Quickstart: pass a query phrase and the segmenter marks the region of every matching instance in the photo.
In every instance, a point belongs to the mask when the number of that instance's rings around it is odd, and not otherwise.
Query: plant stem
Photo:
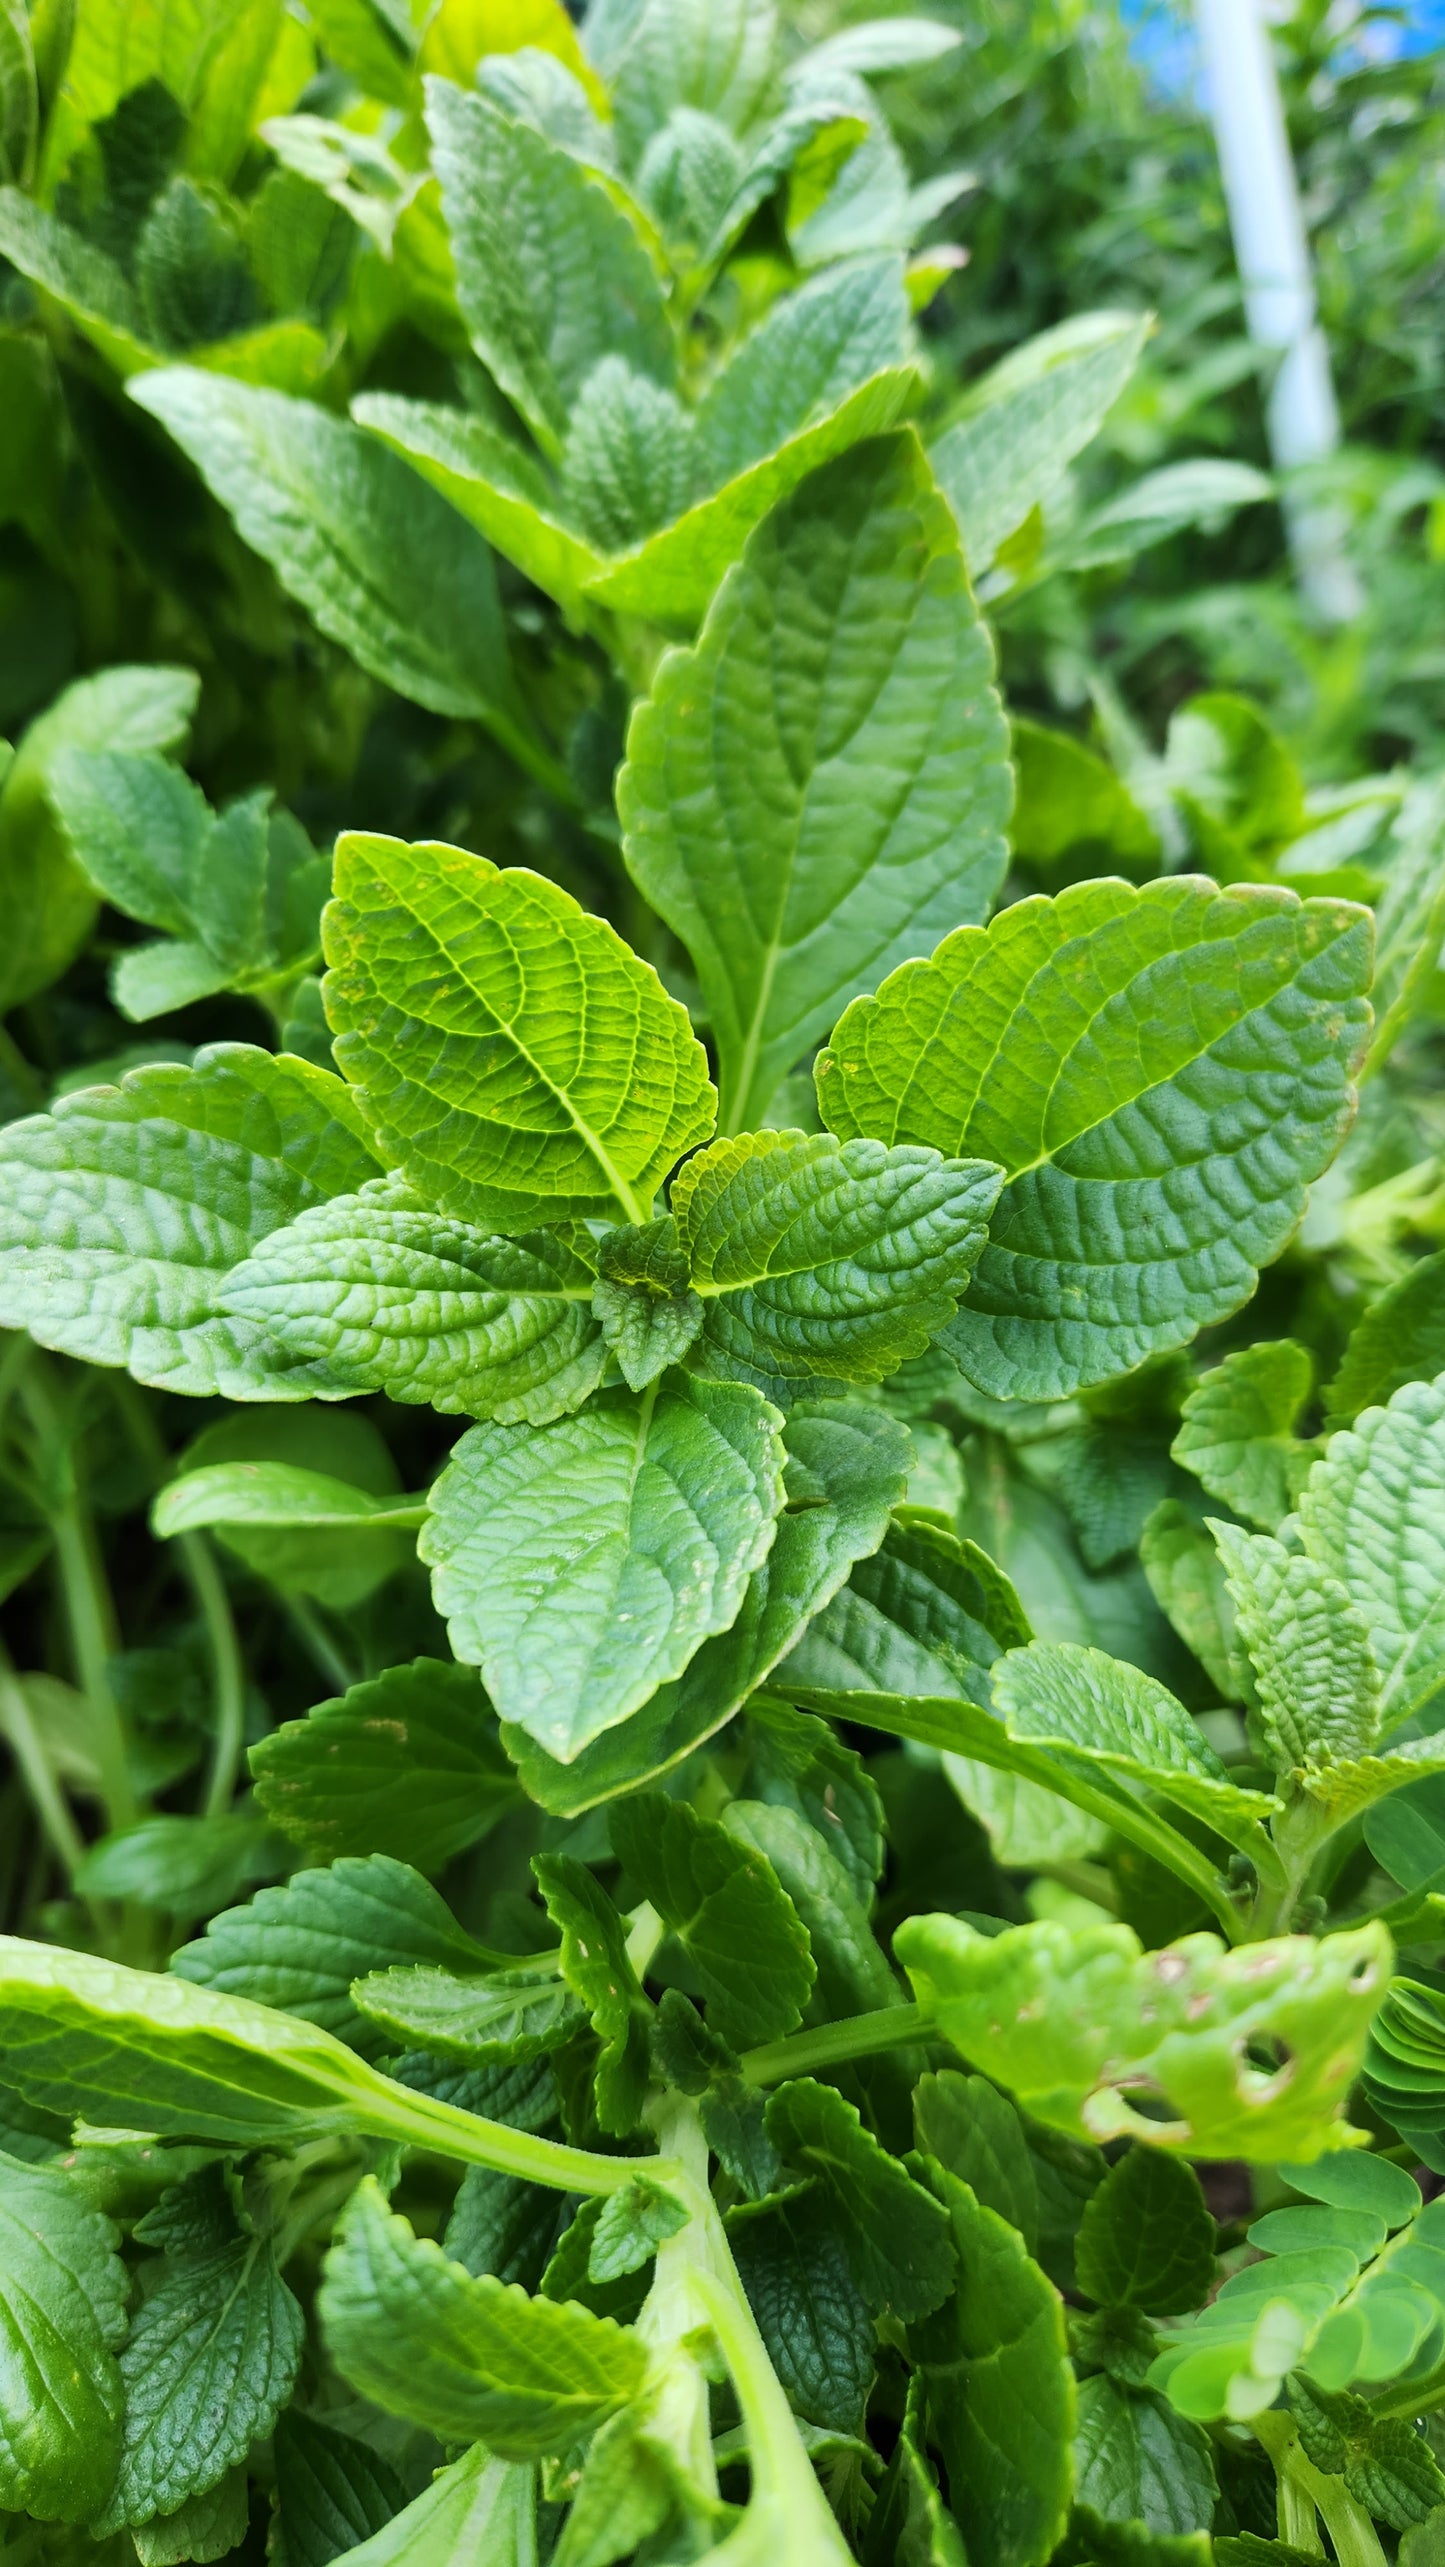
[[[48,1838],[67,1875],[71,1879],[85,1856],[85,1845],[43,1748],[30,1703],[7,1654],[0,1648],[0,1725],[10,1744],[32,1802]]]
[[[426,2149],[457,2162],[480,2165],[561,2191],[601,2197],[623,2189],[641,2175],[669,2189],[680,2188],[684,2172],[675,2159],[655,2156],[610,2157],[544,2138],[472,2114],[438,2099],[385,2079],[389,2091],[377,2113],[353,2109],[352,2127],[370,2127],[380,2136]]]
[[[930,2021],[915,2003],[905,2002],[801,2031],[747,2052],[741,2060],[742,2075],[750,2085],[768,2085],[836,2063],[913,2043],[928,2037]]]
[[[141,1810],[130,1775],[125,1728],[109,1679],[108,1661],[119,1649],[119,1631],[89,1512],[76,1486],[69,1438],[38,1358],[33,1358],[22,1380],[21,1394],[41,1446],[42,1486],[49,1482],[46,1500],[77,1673],[93,1726],[96,1759],[109,1826],[119,1829],[134,1824]]]
[[[1342,2477],[1324,2474],[1311,2463],[1300,2446],[1294,2423],[1280,2408],[1252,2418],[1254,2431],[1274,2462],[1279,2484],[1279,2514],[1281,2537],[1321,2555],[1322,2547],[1308,2520],[1316,2511],[1330,2534],[1339,2567],[1386,2567],[1383,2549],[1367,2513],[1348,2492]],[[1308,2508],[1305,2538],[1292,2529],[1286,2532],[1285,2522],[1299,2520]]]
[[[306,1599],[293,1594],[284,1597],[284,1607],[287,1617],[321,1673],[340,1695],[346,1693],[357,1679],[331,1638],[314,1608]]]

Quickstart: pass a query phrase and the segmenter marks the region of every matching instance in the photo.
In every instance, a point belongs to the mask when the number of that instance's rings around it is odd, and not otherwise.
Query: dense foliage
[[[1360,492],[1384,490],[1359,623],[1320,635],[1293,602],[1204,139],[1186,108],[1152,102],[1120,39],[1039,9],[860,20],[733,0],[405,0],[2,0],[0,35],[0,875],[0,1737],[0,2558],[16,2567],[275,2559],[279,2567],[848,2567],[1432,2567],[1445,2544],[1445,1275],[1439,1069],[1445,834],[1429,636],[1400,617],[1439,592],[1431,66],[1361,68],[1318,17],[1281,38],[1305,175],[1337,215],[1326,272]]]

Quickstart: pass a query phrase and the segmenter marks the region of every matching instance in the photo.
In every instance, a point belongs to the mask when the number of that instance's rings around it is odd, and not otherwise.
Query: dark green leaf
[[[384,1854],[431,1874],[488,1833],[518,1799],[515,1777],[500,1748],[494,1718],[475,1671],[421,1657],[352,1687],[345,1695],[318,1704],[304,1720],[284,1723],[250,1750],[259,1804],[275,1823],[315,1858]]]
[[[618,1802],[612,1817],[613,1845],[633,1887],[654,1906],[685,1951],[707,2004],[709,2023],[734,2050],[781,2036],[797,2026],[815,1978],[807,1931],[769,1863],[715,1824],[701,1819],[689,1806],[657,1794],[640,1794]]]
[[[807,2078],[780,2086],[767,2104],[767,2134],[789,2165],[818,2178],[840,2224],[855,2279],[866,2301],[878,2313],[912,2321],[928,2316],[952,2290],[953,2254],[947,2215],[933,2196],[916,2183],[863,2126],[857,2110],[834,2089]]]
[[[860,2433],[875,2362],[874,2333],[866,2302],[858,2290],[836,2220],[815,2187],[732,2212],[727,2233],[749,2301],[778,2375],[796,2411],[814,2423],[846,2433]]]
[[[1214,2277],[1214,2225],[1192,2167],[1137,2144],[1114,2166],[1088,2202],[1078,2234],[1075,2260],[1079,2289],[1101,2306],[1128,2304],[1163,2314],[1191,2311],[1207,2297]],[[1159,2525],[1163,2528],[1188,2528],[1192,2525]]]
[[[1108,2521],[1140,2522],[1150,2531],[1167,2535],[1210,2530],[1218,2491],[1207,2435],[1154,2393],[1130,2391],[1101,2376],[1079,2385],[1074,2452],[1076,2501]]]
[[[597,2072],[597,2112],[601,2129],[623,2136],[637,2126],[649,2074],[648,2039],[649,2007],[629,1960],[624,1922],[588,1868],[571,1856],[556,1854],[535,1857],[533,1868],[549,1916],[561,1935],[560,1967],[568,1984],[588,2011],[602,2047]]]
[[[273,2439],[278,2521],[284,2539],[286,2567],[329,2567],[329,2562],[384,2528],[406,2506],[406,2489],[387,2461],[361,2441],[338,2432],[293,2408],[279,2419]]]
[[[920,2078],[913,2095],[917,2147],[970,2187],[982,2206],[999,2214],[1018,2230],[1030,2254],[1036,2251],[1039,2228],[1039,2188],[1019,2116],[1013,2104],[985,2079],[947,2070]]]

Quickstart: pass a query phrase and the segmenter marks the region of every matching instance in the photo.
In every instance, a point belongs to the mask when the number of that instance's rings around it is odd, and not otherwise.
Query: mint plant
[[[1312,786],[1247,698],[1196,695],[1152,741],[1099,672],[1091,740],[1000,701],[991,626],[1063,619],[1097,567],[1270,492],[1247,465],[1204,457],[1089,503],[1071,475],[1142,359],[1147,315],[1081,313],[950,387],[927,318],[961,254],[927,235],[969,183],[913,180],[878,100],[894,75],[951,79],[957,31],[908,16],[807,32],[759,0],[533,0],[168,14],[90,0],[0,19],[0,362],[74,471],[27,519],[86,630],[84,667],[31,706],[1,780],[0,1074],[0,1827],[14,1877],[0,1942],[0,2548],[21,2567],[258,2559],[365,2567],[962,2567],[1425,2567],[1445,2525],[1445,2256],[1430,2176],[1445,2172],[1445,1395],[1432,1108],[1445,823],[1429,773]]]

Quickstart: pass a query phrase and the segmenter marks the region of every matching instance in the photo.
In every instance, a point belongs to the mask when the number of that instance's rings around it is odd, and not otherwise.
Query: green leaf
[[[248,1810],[238,1809],[203,1815],[160,1814],[93,1842],[73,1877],[80,1895],[89,1900],[134,1900],[139,1906],[164,1913],[179,1923],[207,1915],[285,1868],[285,1852],[276,1836]]]
[[[1111,2169],[1086,2204],[1076,2243],[1078,2289],[1102,2307],[1130,2306],[1165,2314],[1193,2309],[1208,2296],[1215,2274],[1214,2226],[1193,2168],[1156,2150],[1134,2145]],[[1185,2524],[1155,2528],[1193,2528]]]
[[[912,1509],[896,1513],[881,1548],[856,1566],[846,1588],[812,1621],[782,1670],[791,1684],[834,1692],[953,1694],[988,1707],[992,1700],[989,1670],[1005,1648],[1026,1643],[1032,1635],[1010,1581],[980,1549]]]
[[[258,1802],[269,1818],[315,1859],[328,1862],[339,1856],[386,1855],[431,1875],[488,1833],[518,1800],[517,1784],[497,1740],[495,1719],[474,1670],[420,1657],[387,1670],[316,1706],[303,1720],[284,1722],[249,1751]]]
[[[650,1792],[619,1800],[611,1815],[612,1845],[633,1888],[655,1908],[683,1948],[707,2005],[709,2026],[734,2050],[779,2037],[797,2026],[812,1989],[814,1969],[806,1930],[771,1867],[714,1823],[702,1819],[685,1803]]]
[[[592,1306],[629,1389],[642,1391],[672,1364],[681,1362],[703,1328],[704,1304],[689,1287],[687,1260],[679,1246],[677,1223],[670,1215],[642,1227],[622,1227],[608,1232],[598,1243],[598,1274]]]
[[[1445,1679],[1445,1380],[1413,1384],[1396,1392],[1385,1408],[1368,1411],[1354,1429],[1333,1436],[1325,1458],[1316,1464],[1300,1497],[1299,1518],[1304,1551],[1343,1585],[1365,1620],[1380,1680],[1380,1727],[1385,1733],[1426,1708]]]
[[[1380,1722],[1380,1685],[1367,1625],[1341,1581],[1308,1556],[1290,1553],[1267,1535],[1249,1535],[1233,1525],[1211,1525],[1235,1607],[1238,1633],[1254,1668],[1261,1732],[1277,1769],[1297,1769],[1365,1755],[1377,1738]]]
[[[809,423],[829,414],[865,384],[907,364],[913,345],[901,258],[871,256],[830,268],[776,301],[718,371],[698,407],[695,424],[698,474],[706,490],[721,490],[785,449]],[[915,473],[915,490],[899,494],[904,508],[932,486],[926,476]]]
[[[588,2260],[589,2278],[598,2285],[608,2284],[650,2263],[660,2245],[687,2225],[688,2213],[675,2197],[643,2176],[636,2182],[611,2196],[603,2205],[593,2231]]]
[[[483,2567],[532,2567],[535,2560],[535,2471],[530,2464],[519,2465],[494,2456],[480,2443],[461,2458],[439,2472],[422,2494],[355,2548],[345,2551],[347,2567]]]
[[[1242,1700],[1247,1681],[1242,1648],[1236,1640],[1223,1563],[1204,1522],[1189,1505],[1168,1498],[1155,1508],[1145,1523],[1139,1547],[1140,1561],[1154,1598],[1188,1648],[1197,1656],[1222,1699]]]
[[[85,1088],[59,1100],[52,1114],[9,1124],[0,1134],[0,1325],[29,1328],[39,1342],[96,1363],[126,1366],[139,1380],[202,1396],[305,1398],[312,1388],[303,1371],[272,1357],[262,1332],[219,1311],[219,1287],[228,1271],[266,1236],[312,1204],[356,1189],[376,1168],[356,1107],[342,1082],[306,1063],[235,1043],[204,1048],[189,1069],[162,1062],[127,1073],[118,1087]]]
[[[390,447],[542,590],[573,611],[587,586],[604,568],[604,555],[564,519],[558,494],[535,458],[479,414],[384,393],[365,393],[354,402],[352,414],[358,425]]]
[[[349,834],[337,844],[335,900],[326,913],[327,1005],[338,1061],[358,1087],[384,1146],[417,1190],[458,1218],[513,1232],[572,1214],[647,1219],[654,1190],[679,1156],[709,1136],[715,1101],[702,1052],[683,1009],[605,922],[584,912],[564,890],[523,868],[500,870],[484,859],[447,846]]]
[[[1421,1260],[1371,1304],[1354,1327],[1338,1371],[1323,1395],[1331,1424],[1351,1422],[1365,1409],[1384,1404],[1410,1381],[1433,1380],[1445,1371],[1445,1249]]]
[[[595,365],[573,407],[563,450],[560,489],[565,512],[601,554],[621,550],[679,515],[689,502],[696,476],[691,420],[673,392],[612,354]]]
[[[1312,1447],[1299,1441],[1295,1430],[1312,1388],[1313,1367],[1307,1350],[1289,1340],[1251,1345],[1227,1355],[1219,1366],[1201,1378],[1184,1402],[1180,1427],[1171,1448],[1172,1458],[1200,1479],[1206,1490],[1245,1520],[1272,1534],[1292,1508],[1315,1454]]]
[[[158,1523],[180,1531],[187,1519],[212,1521],[223,1546],[283,1593],[310,1596],[333,1610],[346,1613],[407,1564],[415,1549],[409,1534],[425,1517],[425,1498],[404,1495],[391,1451],[375,1425],[356,1410],[253,1404],[225,1416],[195,1439],[181,1457],[175,1496],[167,1489]]]
[[[1364,1837],[1379,1864],[1405,1889],[1425,1896],[1445,1887],[1445,1782],[1433,1777],[1396,1794],[1385,1806],[1372,1809],[1365,1820]]]
[[[968,2555],[974,2567],[1043,2567],[1064,2531],[1070,2494],[1075,2395],[1067,2354],[1063,2307],[1056,2292],[1007,2223],[979,2203],[967,2185],[940,2168],[929,2168],[930,2180],[948,2215],[957,2259],[958,2283],[952,2299],[911,2333],[910,2343],[925,2382],[934,2439],[943,2456],[951,2490],[968,2492]]]
[[[839,2229],[815,2186],[733,2209],[727,2220],[727,2235],[747,2297],[776,2373],[796,2413],[817,2426],[845,2433],[861,2433],[876,2360],[876,2336],[868,2308],[854,2280]]]
[[[73,747],[60,749],[51,763],[48,793],[75,854],[100,894],[131,916],[179,937],[193,932],[196,883],[212,836],[213,816],[202,792],[181,769],[159,754],[88,750]]]
[[[732,1718],[746,1697],[766,1679],[814,1614],[841,1586],[854,1562],[875,1549],[904,1489],[908,1465],[907,1432],[877,1407],[833,1398],[816,1406],[795,1405],[784,1420],[785,1500],[771,1548],[748,1582],[740,1610],[728,1631],[702,1645],[679,1680],[659,1688],[645,1709],[583,1749],[570,1766],[554,1761],[521,1729],[510,1725],[503,1735],[529,1793],[550,1809],[570,1815],[665,1772]]]
[[[937,2200],[914,2181],[863,2125],[856,2108],[832,2088],[806,2077],[778,2087],[766,2107],[766,2133],[787,2163],[822,2182],[842,2228],[855,2281],[874,2313],[915,2322],[939,2307],[954,2285],[954,2258],[948,2219]]]
[[[1073,2453],[1076,2501],[1108,2521],[1143,2524],[1150,2532],[1169,2535],[1210,2530],[1218,2494],[1209,2438],[1155,2393],[1127,2389],[1102,2376],[1080,2383]]]
[[[456,2443],[483,2439],[497,2455],[514,2461],[567,2451],[625,2404],[640,2386],[647,2356],[638,2337],[577,2307],[534,2298],[491,2277],[473,2277],[389,2211],[376,2181],[366,2177],[353,2196],[325,2265],[318,2307],[328,2348],[343,2376],[374,2402]]]
[[[944,1161],[931,1151],[889,1150],[862,1140],[839,1145],[830,1135],[767,1131],[716,1143],[687,1162],[672,1190],[672,1205],[681,1249],[704,1309],[702,1351],[716,1371],[769,1384],[818,1374],[879,1381],[926,1346],[953,1315],[983,1247],[1001,1176],[993,1166]]]
[[[989,568],[1002,542],[1056,491],[1075,455],[1092,440],[1136,366],[1151,326],[1148,316],[1099,311],[1077,316],[1023,344],[968,390],[956,420],[935,443],[931,455],[937,477],[959,521],[971,572],[975,579]]]
[[[736,132],[745,132],[759,114],[774,80],[778,25],[771,1],[767,0],[644,0],[611,81],[620,143],[626,165],[638,159],[646,143],[680,105],[705,111]]]
[[[760,1694],[748,1704],[749,1794],[768,1804],[791,1808],[821,1836],[842,1865],[860,1902],[869,1906],[884,1861],[883,1804],[872,1776],[862,1757],[841,1742],[826,1722],[797,1712],[780,1700]]]
[[[1445,927],[1445,788],[1438,777],[1426,776],[1409,784],[1391,832],[1385,885],[1377,906],[1376,1025],[1367,1062],[1376,1069],[1388,1056],[1422,998],[1436,964]]]
[[[877,2491],[864,2551],[867,2567],[967,2567],[967,2554],[955,2518],[943,2505],[934,2470],[922,2446],[920,2384],[910,2383],[908,2405],[890,2464]]]
[[[390,2464],[368,2445],[292,2408],[279,2418],[273,2439],[278,2524],[284,2540],[287,2567],[330,2567],[330,2561],[384,2530],[406,2505],[405,2487]]]
[[[142,307],[123,271],[97,247],[11,186],[0,188],[0,254],[54,302],[104,360],[125,379],[159,363],[159,353],[149,334]]]
[[[346,1858],[323,1870],[306,1871],[211,1920],[204,1936],[176,1951],[170,1968],[191,1984],[247,1999],[320,2026],[367,2057],[395,2049],[357,2009],[350,1994],[353,1982],[375,1972],[406,1966],[432,1966],[476,1973],[494,1960],[457,1925],[439,1894],[409,1866],[378,1854],[365,1859]]]
[[[47,2521],[84,2523],[105,2499],[119,2458],[124,2394],[113,2350],[125,2333],[128,2278],[119,2257],[117,2230],[93,2209],[67,2174],[0,2155],[0,2504]]]
[[[990,683],[991,651],[969,594],[954,534],[910,435],[870,443],[812,475],[759,528],[713,607],[696,648],[665,660],[650,700],[634,717],[618,799],[633,878],[692,952],[720,1049],[724,1127],[732,1131],[760,1116],[780,1079],[830,1026],[842,998],[929,946],[945,924],[986,913],[1002,877],[1008,790],[1005,730]],[[778,639],[795,628],[820,635],[820,647],[776,682]]]
[[[976,1387],[998,1397],[1062,1397],[1178,1345],[1249,1297],[1258,1267],[1278,1254],[1300,1217],[1306,1184],[1326,1166],[1352,1113],[1350,1077],[1364,1039],[1370,950],[1369,915],[1348,904],[1174,877],[1135,890],[1117,881],[1088,884],[1008,908],[989,929],[964,928],[847,1010],[816,1070],[823,1119],[841,1136],[917,1142],[1002,1163],[1008,1178],[968,1299],[943,1340]]]
[[[164,1490],[152,1509],[152,1529],[162,1538],[213,1525],[354,1530],[371,1526],[409,1529],[423,1524],[427,1513],[425,1499],[378,1497],[324,1473],[284,1463],[236,1462],[185,1471]]]
[[[224,1309],[262,1331],[289,1359],[311,1365],[340,1395],[376,1389],[403,1403],[516,1423],[543,1424],[580,1406],[603,1377],[607,1345],[590,1312],[594,1280],[590,1259],[556,1233],[538,1232],[521,1239],[499,1238],[437,1212],[393,1178],[322,1207],[267,1239],[263,1250],[233,1270],[224,1287]]]
[[[595,2077],[598,2124],[606,2132],[623,2136],[636,2128],[649,2078],[649,2006],[628,1956],[626,1930],[615,1906],[583,1862],[562,1853],[534,1856],[533,1871],[548,1915],[561,1934],[560,1969],[570,1988],[586,2008],[602,2049]]]
[[[39,114],[35,59],[28,14],[22,0],[8,0],[0,15],[0,180],[24,185],[32,175]]]
[[[827,2018],[874,2010],[900,2003],[899,1989],[844,1866],[827,1841],[795,1809],[759,1801],[735,1800],[728,1805],[724,1821],[728,1834],[764,1858],[782,1884],[808,1934],[818,1975],[816,2004]]]
[[[390,2045],[485,2063],[544,2056],[567,2040],[582,2021],[581,2010],[563,1983],[527,1967],[466,1978],[439,1967],[402,1966],[360,1976],[352,1983],[351,1998],[360,2012],[390,2036]]]
[[[1131,1929],[1115,1924],[1074,1929],[1048,1921],[1010,1929],[990,1939],[953,1916],[909,1917],[895,1934],[895,1951],[938,2032],[1049,2127],[1101,2141],[1125,2136],[1200,2158],[1235,2156],[1266,2165],[1349,2142],[1341,2116],[1388,1969],[1388,1939],[1376,1923],[1317,1942],[1295,1937],[1228,1950],[1213,1935],[1194,1935],[1162,1952],[1144,1953]],[[1255,2067],[1246,2053],[1250,2041],[1277,2042],[1289,2056],[1282,2071]],[[1163,2117],[1152,2117],[1130,2098],[1143,2094]]]
[[[186,367],[167,367],[144,376],[132,396],[175,438],[251,546],[322,629],[376,679],[433,712],[483,722],[526,763],[539,759],[533,729],[511,669],[490,554],[439,497],[419,491],[415,475],[375,440],[312,403]]]
[[[457,295],[474,349],[547,452],[559,453],[574,403],[599,360],[615,353],[641,373],[666,383],[675,367],[673,339],[659,280],[638,231],[613,195],[569,153],[526,124],[506,116],[491,99],[432,77],[426,83],[428,122],[457,275]]]
[[[305,2332],[301,2308],[281,2277],[270,2242],[242,2229],[232,2211],[222,2171],[212,2168],[171,2189],[137,2229],[138,2242],[161,2247],[119,2361],[126,2394],[125,2436],[117,2484],[97,2526],[100,2534],[169,2513],[212,2488],[273,2425],[294,2384]]]
[[[1065,861],[1076,871],[1109,870],[1131,874],[1152,870],[1158,855],[1158,835],[1151,820],[1110,764],[1070,736],[1015,715],[1010,720],[1011,748],[1017,775],[1018,798],[1010,835],[1015,857],[1045,871]]]
[[[980,2203],[1017,2228],[1029,2253],[1036,2252],[1039,2228],[1039,2187],[1018,2114],[1012,2103],[984,2078],[946,2070],[920,2078],[912,2096],[918,2149],[968,2185]]]
[[[1191,1716],[1167,1689],[1126,1662],[1077,1645],[1036,1643],[1008,1654],[992,1671],[993,1704],[1012,1736],[1032,1745],[1065,1744],[1070,1752],[1162,1796],[1233,1843],[1252,1846],[1276,1805],[1272,1795],[1235,1784]]]
[[[863,74],[902,68],[930,61],[951,50],[963,40],[956,29],[926,17],[909,15],[865,20],[843,27],[813,46],[793,65],[794,76],[804,71],[813,77],[823,71],[851,71]]]
[[[584,1414],[538,1430],[486,1425],[469,1430],[431,1491],[433,1512],[420,1546],[456,1655],[480,1666],[497,1710],[566,1764],[592,1739],[636,1711],[663,1682],[680,1675],[708,1635],[729,1629],[740,1611],[748,1577],[770,1550],[784,1495],[778,1415],[754,1389],[674,1374],[641,1394],[604,1391]]]

